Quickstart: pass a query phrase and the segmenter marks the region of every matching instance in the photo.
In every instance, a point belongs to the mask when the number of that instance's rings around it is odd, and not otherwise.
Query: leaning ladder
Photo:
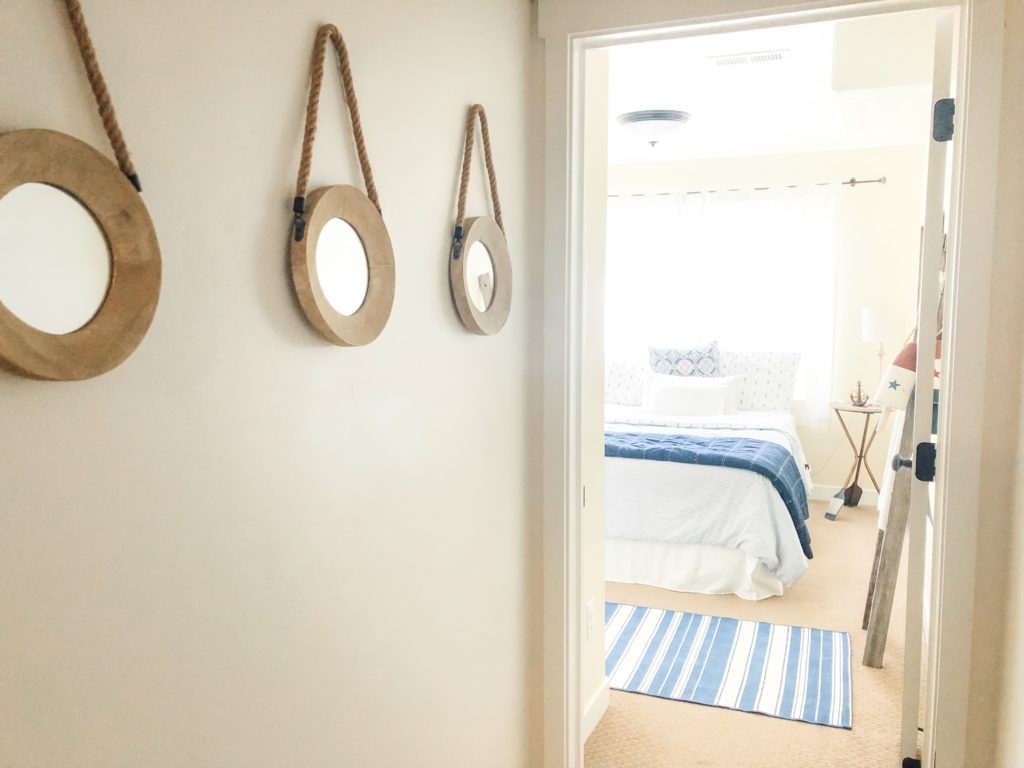
[[[868,590],[862,626],[867,632],[863,661],[865,666],[881,669],[885,650],[900,563],[910,510],[911,487],[912,477],[911,472],[896,472],[885,530],[878,533],[874,562]],[[899,452],[902,457],[912,455],[915,393],[911,393],[907,406]]]

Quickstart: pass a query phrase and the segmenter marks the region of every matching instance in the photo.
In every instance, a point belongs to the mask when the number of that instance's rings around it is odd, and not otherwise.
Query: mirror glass
[[[21,320],[39,330],[56,335],[72,332],[87,324],[97,312],[104,301],[111,280],[111,260],[107,241],[100,227],[89,211],[72,196],[53,186],[37,183],[28,183],[15,187],[0,199],[0,301]]]
[[[465,276],[467,293],[475,308],[482,312],[486,311],[490,305],[494,295],[494,270],[490,252],[480,241],[476,241],[471,244],[468,253],[464,272]]]
[[[325,296],[332,307],[342,315],[349,316],[355,313],[364,303],[368,291],[369,271],[366,253],[360,237],[349,223],[339,218],[332,218],[321,228],[316,247],[316,262],[317,278]]]

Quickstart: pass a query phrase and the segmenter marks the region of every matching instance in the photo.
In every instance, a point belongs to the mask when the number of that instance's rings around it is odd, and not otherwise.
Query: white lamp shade
[[[879,315],[880,313],[876,307],[862,307],[861,312],[861,329],[862,341],[866,343],[877,343],[882,342]]]

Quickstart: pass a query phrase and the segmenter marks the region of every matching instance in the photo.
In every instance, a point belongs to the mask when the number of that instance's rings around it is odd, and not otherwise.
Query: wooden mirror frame
[[[450,261],[450,284],[457,311],[467,329],[478,335],[494,335],[502,329],[510,313],[512,293],[512,267],[506,239],[496,220],[489,216],[468,218],[464,224],[464,235],[459,248],[453,251]],[[468,295],[465,278],[466,263],[471,246],[478,242],[487,249],[492,263],[494,284],[492,299],[486,310],[479,310]]]
[[[27,129],[0,135],[0,198],[22,184],[39,183],[50,185],[72,196],[90,212],[106,239],[111,260],[110,281],[105,298],[94,316],[83,327],[66,334],[49,334],[26,323],[0,302],[0,367],[23,376],[42,380],[73,381],[88,379],[106,373],[127,359],[142,341],[152,321],[158,301],[161,283],[161,262],[158,242],[151,218],[137,190],[116,165],[88,144],[62,133],[43,129]]]
[[[395,287],[395,262],[392,244],[382,216],[366,194],[351,185],[335,185],[316,189],[307,198],[308,220],[301,240],[293,238],[290,251],[293,282],[301,306],[310,323],[327,340],[339,346],[358,346],[368,344],[378,337],[387,323],[393,306]],[[351,315],[341,314],[330,304],[317,277],[317,244],[322,228],[334,217],[347,222],[360,238],[366,255],[368,270],[367,293],[360,307]]]

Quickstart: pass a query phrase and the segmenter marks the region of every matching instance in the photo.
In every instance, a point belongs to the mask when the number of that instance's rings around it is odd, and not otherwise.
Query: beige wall
[[[1007,0],[1004,45],[1003,100],[999,168],[999,201],[997,205],[988,357],[989,373],[986,394],[985,443],[983,447],[982,522],[979,526],[972,673],[972,695],[968,732],[968,765],[991,765],[997,768],[1016,768],[1024,764],[1024,732],[1020,729],[1024,714],[1024,426],[1021,407],[1024,393],[1024,216],[1024,150],[1019,139],[1024,118],[1024,1]]]
[[[926,156],[924,145],[750,157],[735,157],[701,160],[612,166],[609,172],[609,192],[622,194],[813,183],[851,178],[886,178],[888,183],[838,188],[838,240],[832,386],[832,397],[845,400],[858,379],[872,395],[878,379],[877,345],[865,344],[861,336],[861,306],[880,305],[887,365],[914,326],[920,236]],[[823,426],[799,428],[801,439],[818,486],[842,486],[852,461],[852,453],[835,418]],[[876,439],[869,460],[880,482],[888,441],[887,430]],[[861,429],[862,417],[850,419],[851,429]],[[869,477],[861,478],[862,487],[871,488]]]
[[[98,50],[164,251],[164,288],[153,328],[133,358],[106,377],[71,385],[0,376],[0,762],[5,766],[304,766],[523,766],[540,762],[540,428],[540,58],[527,1],[338,4],[329,0],[182,2],[91,0],[86,7]],[[346,350],[323,343],[306,324],[292,295],[285,258],[312,39],[320,21],[337,22],[349,41],[368,145],[397,258],[397,296],[390,324],[372,346]],[[487,106],[517,285],[509,323],[496,338],[475,337],[462,329],[450,300],[446,265],[466,107],[476,100]],[[29,127],[57,128],[107,148],[58,2],[7,0],[0,4],[0,131]],[[313,186],[358,179],[334,70],[329,69],[312,176]],[[485,210],[477,175],[469,213]]]

